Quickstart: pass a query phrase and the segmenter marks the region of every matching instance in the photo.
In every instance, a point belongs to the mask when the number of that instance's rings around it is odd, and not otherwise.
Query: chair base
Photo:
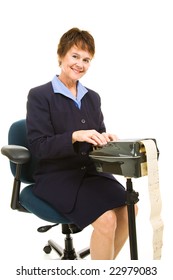
[[[53,240],[49,240],[48,243],[43,249],[46,254],[48,254],[50,253],[53,248],[59,256],[61,260],[79,260],[83,259],[90,254],[90,249],[88,248],[86,248],[78,252],[76,252],[73,246],[73,240],[70,234],[66,234],[65,241],[65,247],[64,249],[55,242]]]

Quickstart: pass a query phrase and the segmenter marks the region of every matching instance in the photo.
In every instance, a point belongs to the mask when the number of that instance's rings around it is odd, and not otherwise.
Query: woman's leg
[[[91,259],[94,260],[110,260],[114,258],[114,252],[115,234],[117,226],[117,219],[116,214],[114,210],[109,210],[102,215],[95,221],[92,224],[92,225],[94,229],[91,237],[90,248]]]
[[[128,218],[127,207],[125,206],[123,207],[117,208],[113,210],[109,210],[99,217],[96,221],[91,224],[94,228],[91,238],[90,248],[91,258],[93,260],[108,260],[115,259],[125,243],[128,237]],[[135,212],[137,215],[137,207],[135,204]]]

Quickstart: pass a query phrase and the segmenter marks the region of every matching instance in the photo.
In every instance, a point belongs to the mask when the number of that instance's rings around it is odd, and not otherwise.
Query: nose
[[[76,66],[79,68],[83,68],[83,61],[82,60],[78,60],[76,63]]]

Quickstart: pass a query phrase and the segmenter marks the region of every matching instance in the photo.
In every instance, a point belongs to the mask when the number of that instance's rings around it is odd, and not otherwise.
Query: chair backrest
[[[21,119],[21,120],[14,122],[11,126],[9,130],[8,137],[8,144],[12,145],[16,145],[23,146],[27,148],[28,148],[27,134],[26,129],[26,121],[25,119]],[[21,182],[29,184],[32,183],[34,183],[33,175],[36,164],[36,159],[31,156],[31,157],[30,161],[25,164],[22,165],[21,176]],[[16,166],[15,164],[11,162],[10,165],[11,171],[14,176],[15,174]]]

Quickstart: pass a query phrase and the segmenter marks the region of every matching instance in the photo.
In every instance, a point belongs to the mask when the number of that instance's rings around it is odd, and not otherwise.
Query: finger
[[[99,134],[93,134],[91,138],[93,140],[99,145],[104,145],[108,142],[107,141],[103,135],[98,133]]]
[[[91,144],[95,146],[99,145],[98,144],[97,141],[94,141],[96,140],[92,138],[92,134],[91,136],[88,137],[88,135],[85,139],[86,142]]]
[[[110,139],[109,134],[105,133],[102,133],[102,134],[104,137],[106,141],[106,142],[110,142]]]
[[[118,137],[114,134],[107,133],[103,133],[105,136],[107,140],[108,137],[109,141],[117,141],[118,139]]]

